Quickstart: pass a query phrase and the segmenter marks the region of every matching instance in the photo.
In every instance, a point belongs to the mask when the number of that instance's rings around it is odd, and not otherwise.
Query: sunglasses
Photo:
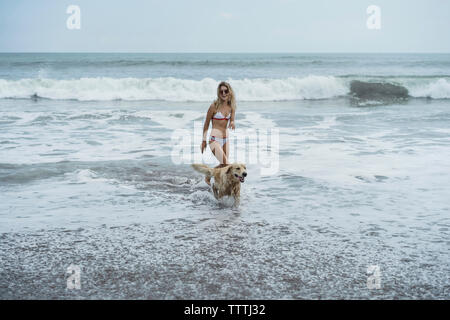
[[[220,93],[227,94],[229,93],[228,89],[224,90],[220,90]]]

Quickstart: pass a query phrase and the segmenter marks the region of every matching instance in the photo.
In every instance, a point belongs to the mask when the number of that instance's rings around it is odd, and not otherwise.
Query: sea
[[[450,54],[257,53],[0,53],[0,299],[450,299]],[[209,149],[200,153],[201,134],[207,110],[217,96],[218,82],[227,80],[236,95],[236,130],[230,130],[230,162],[245,162],[248,175],[241,187],[241,203],[237,208],[230,198],[215,200],[202,175],[190,168],[192,163],[219,164]]]

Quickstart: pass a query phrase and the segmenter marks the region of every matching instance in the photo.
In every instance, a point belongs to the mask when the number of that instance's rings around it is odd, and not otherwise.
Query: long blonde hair
[[[227,104],[231,106],[231,113],[235,112],[236,108],[236,103],[234,91],[232,89],[229,83],[223,81],[219,83],[217,90],[217,98],[213,103],[213,104],[215,108],[215,112],[216,114],[222,102],[222,100],[220,97],[220,90],[221,86],[226,86],[229,92],[229,94]]]

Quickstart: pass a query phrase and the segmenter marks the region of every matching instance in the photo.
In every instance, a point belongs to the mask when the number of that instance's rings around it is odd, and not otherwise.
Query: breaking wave
[[[171,77],[159,78],[116,78],[101,77],[97,78],[85,78],[65,80],[36,78],[32,79],[8,80],[0,79],[0,98],[25,99],[33,99],[42,98],[58,100],[99,101],[120,100],[153,100],[176,101],[210,101],[214,99],[218,81],[211,78],[206,78],[199,80],[180,79]],[[445,78],[404,80],[396,78],[393,82],[384,78],[382,82],[362,81],[345,77],[323,76],[311,75],[303,78],[293,77],[281,79],[266,79],[262,78],[250,79],[228,80],[233,87],[239,101],[275,101],[317,99],[329,99],[349,95],[364,99],[403,98],[412,97],[417,98],[450,99],[450,81]]]

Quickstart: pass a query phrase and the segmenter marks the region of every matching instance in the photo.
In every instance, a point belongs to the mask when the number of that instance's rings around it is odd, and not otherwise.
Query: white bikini
[[[227,123],[231,116],[231,112],[226,118],[219,110],[213,117],[212,119],[217,120],[227,120]],[[220,143],[221,147],[227,142],[227,137],[221,138],[215,136],[211,136],[210,139],[210,143],[214,141],[216,141]]]

